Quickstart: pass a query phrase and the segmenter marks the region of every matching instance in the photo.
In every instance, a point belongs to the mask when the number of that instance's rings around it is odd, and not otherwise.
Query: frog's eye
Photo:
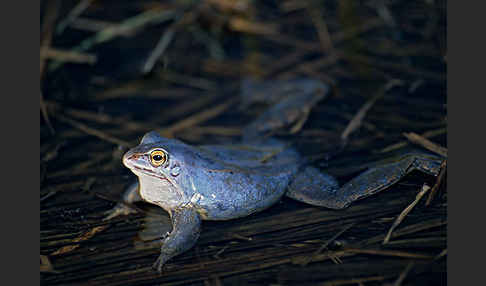
[[[161,165],[167,161],[167,154],[162,150],[153,150],[150,154],[150,160],[152,165],[156,167],[157,167]]]

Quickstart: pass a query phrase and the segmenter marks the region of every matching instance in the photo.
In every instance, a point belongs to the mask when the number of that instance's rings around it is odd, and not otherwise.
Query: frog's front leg
[[[193,247],[199,238],[201,219],[198,213],[190,205],[172,210],[169,212],[172,222],[172,232],[163,240],[161,248],[161,253],[153,266],[156,269],[161,272],[163,265],[171,258]]]
[[[102,220],[107,220],[111,219],[120,215],[126,215],[137,212],[125,204],[126,203],[131,204],[135,202],[138,202],[143,200],[140,195],[139,190],[139,184],[138,180],[131,184],[124,193],[122,200],[125,203],[117,203],[112,209],[105,212],[105,218]]]
[[[409,154],[404,156],[395,162],[386,164],[379,167],[372,168],[359,175],[339,188],[336,181],[328,175],[320,173],[316,168],[308,167],[298,174],[291,184],[286,194],[289,197],[310,204],[335,209],[339,209],[344,208],[356,200],[375,194],[387,188],[396,183],[406,175],[414,170],[418,170],[432,175],[437,176],[440,170],[441,158],[435,156],[423,154]]]

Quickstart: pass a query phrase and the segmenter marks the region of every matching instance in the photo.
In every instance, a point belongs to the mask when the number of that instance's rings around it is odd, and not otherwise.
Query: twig
[[[242,13],[247,12],[250,6],[250,0],[208,0],[205,2],[207,2],[216,7],[220,10],[226,13]]]
[[[175,132],[183,130],[190,127],[201,123],[206,121],[219,115],[228,109],[232,105],[237,102],[238,98],[233,97],[225,102],[214,107],[200,112],[186,118],[166,128],[157,131],[167,137],[173,137]]]
[[[109,27],[97,33],[93,36],[84,40],[77,46],[72,49],[72,51],[80,52],[88,50],[94,46],[111,40],[116,37],[125,34],[129,31],[137,30],[149,24],[157,24],[174,18],[176,14],[174,10],[164,10],[154,9],[139,14],[133,17],[127,19],[118,25]],[[55,70],[65,63],[61,61],[57,61],[52,63],[49,67],[50,70]]]
[[[142,73],[146,74],[150,72],[157,61],[162,55],[171,43],[175,33],[184,25],[187,25],[195,21],[199,14],[199,10],[197,7],[192,10],[184,14],[177,20],[173,24],[172,23],[161,37],[156,46],[145,63],[142,69]]]
[[[56,117],[57,119],[74,127],[90,135],[96,136],[97,137],[101,139],[127,148],[133,147],[131,146],[133,145],[128,142],[114,137],[103,132],[87,126],[84,124],[76,121],[72,119],[66,117],[60,114],[57,114]]]
[[[66,17],[66,18],[59,23],[57,27],[56,32],[57,34],[61,34],[65,29],[68,25],[69,25],[82,13],[89,7],[94,0],[82,0],[74,7]]]
[[[210,135],[229,136],[237,136],[241,135],[242,132],[240,128],[236,128],[221,126],[193,126],[190,131],[191,133],[195,133],[199,135]]]
[[[54,102],[49,102],[47,102],[48,107],[56,112],[57,109],[62,109],[63,112],[70,117],[73,117],[79,119],[87,120],[98,123],[103,124],[111,123],[112,124],[116,124],[122,126],[127,129],[136,131],[147,132],[150,130],[156,129],[156,127],[146,122],[144,123],[120,117],[113,117],[109,115],[85,110],[70,108],[65,108]]]
[[[434,259],[435,260],[437,260],[441,258],[446,255],[447,255],[447,248],[445,249],[438,254]]]
[[[382,25],[383,21],[377,18],[375,18],[367,22],[362,25],[351,28],[330,37],[334,40],[334,44],[336,45],[341,42],[355,37],[362,33],[366,32]],[[281,34],[277,34],[272,36],[265,39],[282,44],[287,45],[294,46],[302,50],[310,52],[318,52],[322,51],[321,43],[317,44],[308,42],[289,36]]]
[[[96,55],[90,54],[71,51],[65,51],[57,49],[50,48],[46,48],[41,50],[40,56],[46,59],[53,59],[65,62],[81,63],[85,63],[92,64],[96,63],[97,58]]]
[[[327,281],[323,283],[319,284],[316,285],[321,286],[330,286],[349,285],[356,284],[363,285],[365,285],[361,283],[367,282],[378,281],[382,281],[388,278],[386,277],[388,276],[369,276],[371,277],[355,278],[339,280]]]
[[[204,286],[223,286],[223,284],[218,276],[212,275],[214,276],[211,276],[205,280],[204,281]]]
[[[114,27],[118,24],[110,22],[84,18],[75,18],[70,25],[70,28],[86,31],[93,32],[98,32],[108,28],[110,28]],[[133,33],[129,31],[128,32],[124,34],[120,34],[121,37],[125,36],[127,37],[132,35]]]
[[[427,149],[428,150],[440,155],[444,157],[447,157],[447,148],[445,148],[436,144],[429,140],[413,132],[409,132],[411,133],[403,133],[404,136],[411,142],[419,145]]]
[[[43,98],[42,91],[40,94],[40,108],[44,119],[52,135],[56,134],[55,133],[55,131],[50,121],[45,103]]]
[[[377,100],[382,98],[386,93],[389,90],[395,86],[404,84],[403,82],[397,79],[393,79],[386,84],[379,93],[374,96],[365,103],[356,114],[350,121],[341,135],[341,141],[346,142],[350,134],[361,126],[363,119],[368,111],[374,104]]]
[[[56,273],[60,273],[60,272],[55,270],[52,265],[50,261],[48,256],[44,255],[40,255],[40,272]]]
[[[40,198],[40,201],[41,203],[50,197],[51,197],[56,194],[57,194],[58,191],[54,190],[50,191],[45,195]]]
[[[60,1],[56,0],[51,0],[53,1],[49,1],[47,5],[41,32],[42,41],[40,45],[41,56],[40,57],[40,82],[42,87],[42,81],[43,77],[46,58],[41,55],[43,51],[50,47],[52,40],[53,31],[58,12],[60,5]],[[41,91],[40,96],[40,107],[42,115],[52,135],[54,135],[55,131],[49,119],[48,113],[45,105],[43,95]]]
[[[41,35],[42,39],[40,47],[41,47],[41,54],[44,49],[50,47],[52,40],[54,26],[57,16],[61,1],[57,0],[48,1],[48,7],[46,7],[46,13],[44,17],[44,21],[42,25]],[[42,81],[45,62],[45,58],[41,56],[40,59],[40,79],[42,83]]]
[[[323,52],[326,53],[333,54],[334,49],[327,25],[321,12],[317,5],[311,5],[308,1],[307,10],[316,28]]]
[[[203,90],[214,90],[218,87],[215,83],[206,79],[198,77],[194,77],[182,74],[179,74],[169,70],[165,70],[159,75],[164,80],[169,81],[177,84],[184,85]]]
[[[441,163],[440,170],[440,171],[438,176],[436,182],[432,188],[427,200],[425,204],[426,206],[430,205],[430,204],[434,197],[437,191],[443,180],[444,176],[446,172],[447,164],[447,160],[445,160]]]
[[[353,53],[336,51],[337,54],[342,58],[347,60],[365,64],[373,67],[382,69],[387,70],[391,70],[408,74],[437,81],[445,81],[446,77],[445,73],[441,73],[424,70],[411,66],[400,63],[396,63],[381,61],[377,59],[366,56],[362,54]]]
[[[250,21],[238,16],[234,16],[229,19],[228,25],[230,29],[234,31],[252,34],[263,35],[274,35],[278,33],[278,26],[271,24],[254,21]]]
[[[401,273],[397,279],[394,283],[393,286],[400,286],[410,271],[414,265],[414,262],[410,262],[406,267]]]
[[[430,259],[434,257],[424,254],[414,253],[399,251],[390,250],[370,249],[362,249],[350,248],[345,250],[348,252],[358,254],[383,255],[382,256],[402,257],[405,258],[426,259]]]
[[[430,190],[430,188],[428,185],[424,184],[421,191],[417,194],[415,200],[408,206],[404,209],[394,222],[390,228],[388,232],[383,241],[383,244],[387,244],[389,241],[391,237],[393,231],[403,220],[418,203],[423,196],[424,196],[426,192]]]
[[[297,62],[299,62],[302,57],[306,56],[307,52],[299,50],[296,50],[296,51],[288,55],[281,59],[270,64],[270,66],[266,68],[263,72],[262,76],[267,78],[281,70],[296,63]]]
[[[164,52],[172,41],[175,31],[174,27],[169,27],[162,36],[158,42],[156,46],[145,63],[142,69],[142,73],[147,74],[151,71],[156,62]]]
[[[311,72],[336,63],[339,58],[338,53],[330,53],[329,55],[319,60],[314,60],[300,64],[285,72],[279,75],[279,78],[289,78],[294,76],[296,71],[301,71],[309,74]],[[353,27],[344,31],[336,33],[328,37],[333,39],[334,44],[336,45],[346,40],[356,37],[360,34],[366,32],[382,25],[383,25],[383,21],[378,18],[374,18],[358,26]],[[305,56],[309,53],[322,51],[322,44],[315,44],[306,42],[289,36],[278,34],[271,37],[265,38],[278,43],[287,45],[296,46],[301,54],[297,59],[299,59]],[[336,81],[329,78],[324,81],[331,83]],[[268,71],[266,75],[268,75]]]
[[[378,153],[385,153],[399,149],[404,147],[408,145],[410,143],[407,139],[407,141],[402,141],[388,146],[378,151]],[[422,137],[427,138],[431,138],[440,135],[444,134],[447,132],[447,128],[438,128],[440,129],[436,129],[428,131],[427,131],[421,134]]]
[[[334,235],[329,239],[310,256],[309,255],[308,259],[304,259],[301,264],[303,266],[305,266],[313,260],[313,258],[323,251],[323,250],[327,248],[329,244],[339,237],[342,234],[346,231],[348,230],[356,224],[354,223],[352,223],[347,226],[346,226],[341,230]]]
[[[89,239],[95,235],[95,234],[100,232],[106,229],[110,225],[102,225],[93,228],[89,231],[76,238],[71,242],[75,243],[85,241]],[[69,245],[62,247],[49,255],[53,256],[63,254],[70,252],[74,250],[80,246],[80,244],[75,244],[73,245]]]

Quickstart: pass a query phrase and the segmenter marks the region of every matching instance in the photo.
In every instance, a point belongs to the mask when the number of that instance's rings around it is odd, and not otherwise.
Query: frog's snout
[[[125,153],[122,159],[122,163],[128,168],[129,168],[133,167],[136,163],[137,162],[141,159],[142,155],[128,151],[129,152]]]

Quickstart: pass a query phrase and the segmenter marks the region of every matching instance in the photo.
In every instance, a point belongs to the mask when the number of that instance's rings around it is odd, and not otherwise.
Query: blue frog
[[[164,264],[173,257],[191,248],[198,240],[202,220],[228,220],[243,217],[263,210],[273,205],[284,195],[293,199],[313,205],[334,209],[342,209],[357,200],[374,194],[385,189],[398,181],[411,171],[418,170],[436,176],[439,171],[442,158],[426,154],[407,154],[390,163],[366,171],[340,187],[334,178],[312,166],[293,148],[285,143],[271,138],[265,139],[257,138],[237,144],[193,146],[178,140],[161,137],[158,133],[151,131],[144,136],[139,145],[129,150],[123,157],[123,164],[127,167],[138,177],[138,181],[127,190],[123,198],[124,202],[129,203],[144,201],[157,205],[169,213],[172,223],[172,231],[163,239],[160,255],[153,266],[160,272]],[[120,203],[108,213],[106,219],[133,212],[126,204]]]

